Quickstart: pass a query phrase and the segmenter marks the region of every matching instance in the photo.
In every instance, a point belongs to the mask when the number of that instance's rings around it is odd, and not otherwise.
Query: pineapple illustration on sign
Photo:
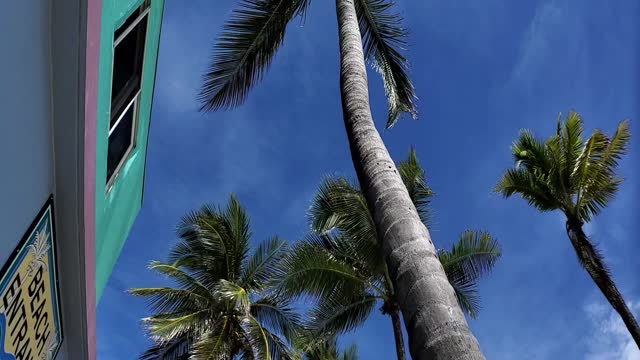
[[[55,359],[62,340],[57,281],[55,249],[55,235],[53,217],[53,199],[50,198],[22,239],[9,260],[0,273],[0,360],[30,359],[47,360]]]

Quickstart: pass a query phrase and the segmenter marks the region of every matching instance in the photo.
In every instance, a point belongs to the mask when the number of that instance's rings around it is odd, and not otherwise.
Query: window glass
[[[125,21],[122,25],[117,28],[114,33],[114,40],[117,40],[125,31],[127,29],[135,22],[140,14],[143,7],[139,8],[141,9],[138,9],[131,14]]]
[[[119,164],[126,154],[128,150],[133,144],[133,137],[132,135],[133,131],[135,106],[131,106],[125,113],[109,137],[107,167],[107,179],[111,178]]]
[[[112,86],[112,107],[111,126],[114,123],[124,109],[141,88],[142,71],[147,22],[147,16],[144,16],[128,34],[127,32],[114,49],[113,75]],[[134,21],[141,15],[136,11],[132,16]],[[127,21],[123,26],[127,26]]]

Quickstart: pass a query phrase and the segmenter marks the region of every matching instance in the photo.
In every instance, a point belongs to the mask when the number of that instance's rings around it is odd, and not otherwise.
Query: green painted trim
[[[110,110],[114,31],[134,11],[142,4],[144,0],[105,0],[103,4],[101,34],[96,137],[96,298],[98,302],[141,207],[152,99],[155,85],[155,76],[164,3],[164,0],[151,0],[145,49],[145,58],[143,68],[143,80],[140,99],[136,146],[117,178],[109,193],[106,193],[106,171]]]

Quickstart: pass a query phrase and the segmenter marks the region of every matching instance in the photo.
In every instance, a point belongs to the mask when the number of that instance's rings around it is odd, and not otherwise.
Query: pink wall
[[[95,166],[96,152],[96,137],[97,103],[99,68],[100,42],[102,0],[87,0],[87,28],[86,61],[85,95],[84,174],[84,213],[85,235],[85,279],[87,319],[87,341],[89,355],[88,360],[96,360],[96,290],[95,279],[96,267],[95,256],[96,252],[95,243],[95,228],[96,170]]]

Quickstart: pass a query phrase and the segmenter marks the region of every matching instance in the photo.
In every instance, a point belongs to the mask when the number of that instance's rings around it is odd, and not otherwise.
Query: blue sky
[[[380,131],[393,158],[400,161],[414,145],[436,196],[433,206],[437,217],[431,233],[437,247],[448,247],[464,229],[489,230],[503,245],[503,257],[491,275],[481,281],[482,311],[470,324],[488,359],[640,359],[640,353],[597,289],[579,265],[564,231],[564,220],[560,213],[539,214],[518,197],[506,201],[491,192],[502,171],[511,165],[509,146],[521,128],[529,128],[544,138],[554,133],[558,113],[574,109],[581,113],[589,133],[597,127],[611,134],[620,120],[632,119],[632,133],[640,135],[638,23],[640,3],[635,0],[609,2],[561,1],[469,1],[427,0],[397,2],[411,32],[408,56],[419,100],[420,120],[402,120],[392,131]],[[205,202],[221,204],[234,192],[251,214],[255,242],[276,234],[294,242],[307,230],[305,212],[322,176],[331,173],[353,176],[340,107],[337,33],[333,1],[313,1],[305,23],[296,21],[289,27],[285,42],[263,82],[255,88],[245,105],[235,111],[210,114],[198,113],[195,98],[214,41],[237,1],[166,0],[149,148],[144,204],[98,307],[98,359],[135,359],[148,345],[138,320],[148,315],[144,303],[124,293],[130,287],[156,286],[166,282],[145,269],[150,260],[163,260],[174,241],[173,229],[181,215]],[[634,136],[631,152],[621,161],[620,174],[627,179],[613,204],[585,229],[603,252],[621,291],[640,317],[640,280],[638,206],[640,139]],[[357,342],[362,359],[394,359],[391,321],[377,314],[363,328],[344,339]],[[386,103],[380,80],[370,73],[371,109],[380,129],[386,119]]]

